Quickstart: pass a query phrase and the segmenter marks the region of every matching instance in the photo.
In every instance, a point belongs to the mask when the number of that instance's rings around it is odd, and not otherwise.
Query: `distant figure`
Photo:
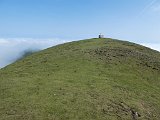
[[[100,38],[104,38],[104,34],[103,36],[100,32],[99,37]]]

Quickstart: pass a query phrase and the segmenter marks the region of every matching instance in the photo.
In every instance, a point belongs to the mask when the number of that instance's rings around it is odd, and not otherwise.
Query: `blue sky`
[[[159,35],[160,27],[160,4],[159,0],[0,0],[0,37],[3,38],[19,37],[40,38],[50,38],[55,37],[71,39],[75,39],[92,37],[96,37],[100,32],[106,35],[106,37],[110,37],[129,40],[134,41],[155,42],[159,42],[160,38],[160,33]]]
[[[45,48],[57,44],[69,41],[88,38],[97,37],[99,33],[103,33],[107,37],[115,38],[129,41],[139,43],[160,51],[160,0],[0,0],[0,45],[1,49],[0,56],[0,63],[3,61],[7,61],[3,55],[9,54],[7,57],[8,58],[11,53],[12,55],[20,53],[22,50],[27,49],[34,46],[39,46],[39,48]],[[16,50],[13,54],[12,52],[16,49]]]

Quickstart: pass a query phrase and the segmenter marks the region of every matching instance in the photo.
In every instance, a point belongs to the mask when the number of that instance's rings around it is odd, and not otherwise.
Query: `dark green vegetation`
[[[109,39],[91,39],[82,41],[68,43],[54,47],[35,53],[0,70],[0,120],[81,120],[135,120],[160,120],[160,53],[145,47],[133,43]]]

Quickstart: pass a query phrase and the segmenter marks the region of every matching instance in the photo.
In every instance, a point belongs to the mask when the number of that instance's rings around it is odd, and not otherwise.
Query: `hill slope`
[[[31,55],[19,61],[0,70],[0,120],[81,120],[116,120],[114,119],[123,120],[129,120],[133,119],[144,120],[148,119],[151,120],[160,120],[160,53],[145,47],[133,43],[109,39],[90,39],[81,41],[68,43],[56,46]]]

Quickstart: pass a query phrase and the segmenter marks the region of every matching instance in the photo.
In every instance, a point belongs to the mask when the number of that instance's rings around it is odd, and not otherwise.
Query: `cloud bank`
[[[58,44],[59,44],[72,41],[73,40],[68,40],[54,39],[41,39],[25,38],[0,38],[0,68],[1,68],[7,65],[12,63],[22,56],[25,51],[29,50],[33,51],[42,50],[49,47],[54,46]],[[143,45],[159,51],[160,51],[160,43],[140,43]]]
[[[23,52],[27,50],[30,50],[35,51],[44,49],[55,45],[67,42],[69,42],[69,40],[65,40],[57,39],[58,38],[54,39],[41,39],[25,38],[0,38],[0,68],[1,68],[13,62],[22,56]]]
[[[160,52],[160,43],[143,43],[141,44],[152,49],[156,50]]]

